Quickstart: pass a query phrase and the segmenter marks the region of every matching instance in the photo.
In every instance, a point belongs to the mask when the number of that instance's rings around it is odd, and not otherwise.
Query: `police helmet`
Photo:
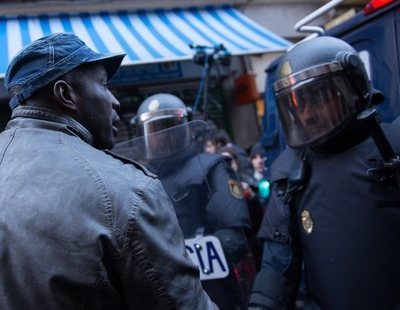
[[[348,43],[336,38],[324,36],[300,42],[287,52],[280,61],[277,68],[277,80],[273,86],[279,115],[285,133],[287,145],[297,148],[320,145],[336,134],[352,121],[359,112],[371,104],[372,90],[371,85],[363,63],[356,51]]]
[[[144,136],[146,150],[148,159],[161,158],[175,153],[180,150],[188,144],[189,137],[187,129],[184,125],[188,120],[188,109],[181,99],[173,95],[166,93],[160,93],[151,96],[144,100],[139,107],[135,120],[138,135]]]

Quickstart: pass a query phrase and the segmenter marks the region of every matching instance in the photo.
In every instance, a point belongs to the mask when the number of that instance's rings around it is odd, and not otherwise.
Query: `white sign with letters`
[[[229,275],[229,270],[227,262],[219,239],[214,236],[209,235],[191,239],[186,239],[185,242],[186,246],[186,250],[195,265],[197,265],[200,271],[200,279],[203,280],[219,279],[224,278]]]

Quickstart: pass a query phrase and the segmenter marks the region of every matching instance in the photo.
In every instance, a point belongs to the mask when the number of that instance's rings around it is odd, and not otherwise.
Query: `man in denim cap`
[[[5,131],[0,134],[0,271],[0,309],[213,309],[214,305],[201,287],[198,271],[186,254],[183,237],[171,204],[158,179],[139,164],[118,157],[107,150],[113,147],[117,130],[115,126],[119,119],[116,110],[120,104],[106,86],[121,64],[124,54],[105,55],[92,51],[74,34],[60,33],[41,38],[23,49],[10,63],[5,78],[5,85],[11,97],[12,117]]]

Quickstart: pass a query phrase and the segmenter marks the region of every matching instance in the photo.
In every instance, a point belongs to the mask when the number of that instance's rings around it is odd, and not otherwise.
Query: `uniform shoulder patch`
[[[229,184],[230,191],[232,195],[233,196],[238,199],[242,199],[243,197],[243,192],[242,187],[240,181],[233,179],[229,179],[228,182],[228,186]]]

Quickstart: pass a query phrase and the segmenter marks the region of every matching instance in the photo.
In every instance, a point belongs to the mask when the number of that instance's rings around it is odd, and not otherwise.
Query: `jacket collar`
[[[38,122],[30,123],[30,127],[47,127],[50,129],[61,131],[66,131],[71,133],[79,137],[88,144],[93,145],[93,137],[89,131],[82,125],[74,119],[70,117],[56,112],[50,109],[41,107],[25,106],[20,106],[13,110],[11,117],[11,120],[7,127],[10,128],[15,126],[18,127],[22,125],[21,118],[25,118],[38,120]],[[44,122],[39,122],[39,120],[46,121]]]

